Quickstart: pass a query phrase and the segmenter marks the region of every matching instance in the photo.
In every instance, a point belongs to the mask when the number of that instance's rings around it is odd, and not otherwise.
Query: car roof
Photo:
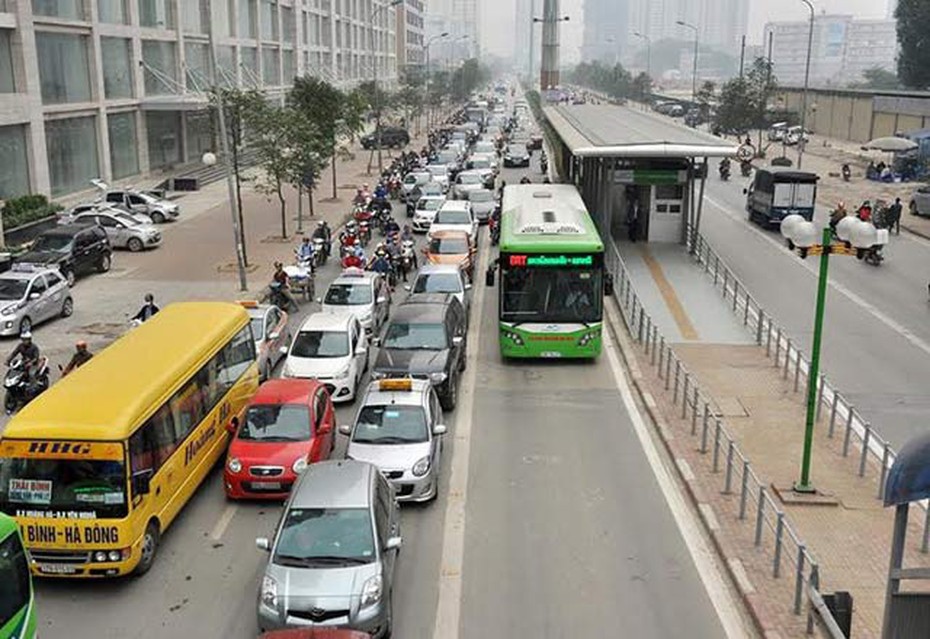
[[[28,269],[24,267],[27,265],[14,265],[12,269],[0,274],[0,279],[11,280],[30,281],[38,275],[42,273],[49,273],[57,270],[55,269],[42,268]]]
[[[292,492],[289,508],[368,508],[371,502],[371,484],[375,467],[368,463],[355,460],[329,460],[310,464],[306,469]]]
[[[360,269],[355,269],[359,272],[348,273],[344,272],[335,278],[331,285],[334,284],[363,284],[372,285],[378,276],[377,274],[371,271],[364,271]]]
[[[333,330],[338,330],[343,331],[347,330],[352,320],[355,316],[350,312],[317,312],[308,316],[300,326],[299,331],[320,330],[324,331]]]
[[[453,294],[435,294],[431,293],[412,299],[408,298],[394,309],[390,323],[427,323],[440,322],[444,319],[449,297],[454,298]],[[442,298],[432,298],[426,299],[426,295],[438,295]]]
[[[447,200],[442,206],[440,210],[466,210],[470,207],[466,200]]]
[[[422,406],[428,405],[428,393],[432,385],[428,380],[418,379],[410,379],[411,385],[411,391],[393,390],[380,390],[380,381],[371,381],[366,392],[362,406],[371,405],[388,405],[392,404]]]
[[[93,225],[80,224],[74,223],[68,223],[70,224],[61,225],[54,227],[42,232],[41,235],[52,235],[73,236],[85,231],[93,227]]]
[[[309,404],[309,399],[322,384],[318,381],[313,379],[289,378],[273,378],[263,382],[251,400],[251,405],[262,404]]]
[[[417,275],[424,274],[447,273],[452,273],[460,275],[462,271],[459,265],[455,264],[440,264],[428,263],[421,266],[417,271]]]

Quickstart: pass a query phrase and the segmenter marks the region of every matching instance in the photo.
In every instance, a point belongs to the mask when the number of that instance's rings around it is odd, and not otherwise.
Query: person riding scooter
[[[10,354],[5,361],[6,366],[9,367],[16,357],[21,356],[23,361],[23,365],[29,374],[31,379],[34,366],[38,362],[41,355],[39,347],[32,341],[32,336],[30,331],[25,331],[20,335],[21,341]]]
[[[304,236],[301,242],[295,250],[295,254],[298,261],[307,261],[312,263],[314,254],[314,249],[309,237]]]
[[[323,244],[322,244],[324,252],[327,258],[330,256],[331,250],[332,233],[328,223],[324,220],[319,220],[316,229],[314,229],[312,236],[313,240],[318,239],[322,240]]]
[[[88,345],[86,341],[80,340],[75,345],[76,349],[71,359],[67,365],[62,371],[62,377],[66,376],[74,370],[82,366],[92,359],[93,355],[88,349]]]
[[[719,162],[718,169],[721,180],[726,181],[729,179],[731,171],[731,162],[729,158],[725,157]]]

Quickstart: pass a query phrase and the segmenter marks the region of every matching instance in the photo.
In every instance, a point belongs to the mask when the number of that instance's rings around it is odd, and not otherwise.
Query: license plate
[[[282,486],[280,482],[253,482],[253,487],[257,490],[281,490]]]
[[[70,565],[52,564],[38,564],[38,571],[45,574],[76,574],[76,568]]]
[[[563,355],[559,352],[549,351],[544,351],[540,353],[540,357],[545,358],[559,358]]]

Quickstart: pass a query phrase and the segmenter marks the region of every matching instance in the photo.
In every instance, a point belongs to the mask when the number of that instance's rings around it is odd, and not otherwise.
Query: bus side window
[[[153,443],[154,461],[156,471],[166,462],[177,447],[175,436],[172,414],[169,406],[163,405],[149,420],[143,429],[149,429]]]
[[[239,379],[256,359],[254,343],[249,326],[240,331],[234,338],[222,351],[223,364],[219,374],[220,383],[224,389],[224,393]]]
[[[174,421],[175,433],[175,441],[181,443],[202,419],[204,415],[202,392],[196,375],[170,399],[170,406]]]
[[[131,474],[134,476],[147,471],[153,473],[156,469],[154,456],[153,443],[150,429],[147,424],[131,435],[129,442],[129,450]]]

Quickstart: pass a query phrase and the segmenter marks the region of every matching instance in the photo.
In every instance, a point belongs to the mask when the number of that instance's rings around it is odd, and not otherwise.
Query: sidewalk
[[[712,454],[714,435],[712,426],[707,452],[701,453],[701,420],[690,415],[684,418],[664,380],[657,377],[652,358],[625,336],[625,351],[636,385],[690,491],[752,613],[765,637],[805,637],[807,603],[800,615],[794,615],[796,548],[788,542],[780,560],[780,577],[772,578],[774,534],[768,516],[759,547],[754,542],[756,517],[755,496],[750,494],[747,518],[739,520],[741,468],[734,469],[730,495],[723,492],[727,452],[726,445],[718,456],[716,473]],[[878,639],[881,627],[894,509],[884,509],[877,498],[878,466],[868,461],[863,478],[858,477],[859,457],[855,448],[844,458],[842,429],[831,439],[823,422],[815,430],[812,480],[819,491],[836,500],[828,504],[788,503],[775,497],[777,504],[818,563],[821,593],[848,590],[854,598],[853,635],[857,639]],[[774,495],[790,493],[790,486],[798,478],[805,419],[804,387],[794,390],[793,375],[786,376],[767,358],[763,346],[690,342],[671,345],[703,391],[713,399],[710,415],[719,417],[761,481]],[[930,556],[919,551],[924,511],[912,507],[905,558],[907,567],[930,567]],[[913,581],[908,587],[920,587]]]

